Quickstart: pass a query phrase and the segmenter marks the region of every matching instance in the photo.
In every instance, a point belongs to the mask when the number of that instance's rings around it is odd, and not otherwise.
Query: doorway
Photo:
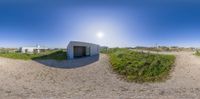
[[[85,57],[86,55],[86,47],[82,46],[74,46],[74,58],[76,58]]]

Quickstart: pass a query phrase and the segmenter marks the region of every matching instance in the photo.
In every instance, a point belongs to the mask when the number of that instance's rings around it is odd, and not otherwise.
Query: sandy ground
[[[109,63],[107,55],[100,55],[99,60],[90,64],[86,63],[87,65],[83,66],[82,62],[86,62],[82,59],[73,62],[77,64],[82,64],[79,66],[67,68],[60,68],[60,66],[56,66],[56,64],[62,65],[68,64],[68,61],[55,61],[51,60],[45,61],[28,61],[16,60],[4,58],[0,58],[0,99],[64,99],[70,98],[77,99],[94,99],[98,98],[109,99],[170,99],[200,99],[200,58],[195,56],[190,52],[173,52],[177,57],[174,69],[171,74],[169,79],[165,82],[155,83],[147,83],[141,84],[133,83],[129,83],[120,79],[118,75],[112,72]]]

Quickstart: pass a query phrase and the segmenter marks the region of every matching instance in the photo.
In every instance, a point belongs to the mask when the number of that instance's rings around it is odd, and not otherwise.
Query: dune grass
[[[149,82],[162,81],[167,78],[169,74],[173,64],[174,64],[175,58],[175,56],[171,55],[166,55],[156,54],[137,52],[126,49],[121,49],[117,48],[119,49],[110,49],[108,53],[110,58],[110,61],[114,70],[115,71],[121,75],[127,80],[129,81],[142,82]]]
[[[41,59],[39,60],[48,59],[61,60],[65,60],[67,56],[65,51],[59,50],[55,51],[49,51],[43,52],[36,54],[29,54],[17,52],[13,53],[0,53],[0,57],[3,57],[15,59],[30,60],[34,60]]]

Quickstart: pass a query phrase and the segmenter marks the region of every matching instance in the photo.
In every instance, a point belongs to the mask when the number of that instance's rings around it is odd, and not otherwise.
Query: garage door
[[[82,46],[74,46],[74,57],[77,58],[86,56],[86,47]]]

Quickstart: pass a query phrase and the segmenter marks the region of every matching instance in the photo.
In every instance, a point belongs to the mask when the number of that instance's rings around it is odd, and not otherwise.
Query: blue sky
[[[80,41],[84,41],[112,47],[143,46],[153,46],[156,44],[170,46],[200,47],[200,2],[194,1],[167,1],[159,2],[159,0],[152,1],[130,0],[75,0],[45,1],[41,2],[33,1],[26,2],[22,0],[21,2],[0,2],[0,47],[9,47],[32,46],[37,44],[44,45],[50,47],[66,47],[69,41],[74,40]],[[103,38],[98,38],[96,35],[100,32],[104,34]]]

